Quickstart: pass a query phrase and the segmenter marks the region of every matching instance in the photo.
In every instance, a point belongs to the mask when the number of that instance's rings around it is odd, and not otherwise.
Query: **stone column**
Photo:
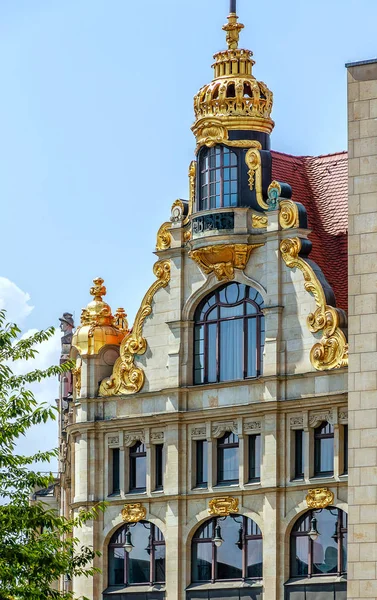
[[[377,558],[377,60],[346,65],[348,69],[349,211],[349,339],[350,345],[349,368],[349,535],[348,558],[348,599],[353,600],[367,598],[377,598],[376,562]]]

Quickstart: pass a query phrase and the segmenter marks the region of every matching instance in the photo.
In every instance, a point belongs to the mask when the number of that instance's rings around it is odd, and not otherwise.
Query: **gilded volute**
[[[81,355],[97,355],[103,346],[110,345],[120,345],[123,339],[128,332],[128,325],[125,312],[123,308],[118,308],[114,317],[110,307],[102,298],[106,293],[106,287],[103,285],[104,281],[101,277],[93,280],[94,285],[90,288],[90,293],[94,299],[81,311],[81,323],[74,334],[72,342],[72,346],[76,348]]]

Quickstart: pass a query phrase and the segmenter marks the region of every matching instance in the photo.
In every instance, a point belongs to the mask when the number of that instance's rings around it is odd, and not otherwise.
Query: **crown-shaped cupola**
[[[202,87],[194,99],[195,122],[192,129],[199,146],[203,145],[203,141],[209,137],[216,137],[214,128],[221,127],[217,137],[227,139],[232,137],[231,131],[255,131],[270,134],[274,126],[271,114],[273,103],[273,95],[265,83],[258,81],[253,74],[253,67],[255,62],[252,58],[253,54],[250,50],[238,48],[240,32],[244,27],[238,20],[236,12],[236,0],[231,0],[231,11],[228,17],[228,22],[223,28],[226,32],[227,50],[221,51],[214,55],[214,79],[208,84]]]

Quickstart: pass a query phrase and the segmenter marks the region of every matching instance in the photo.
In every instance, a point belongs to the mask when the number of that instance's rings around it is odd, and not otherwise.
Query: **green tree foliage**
[[[15,375],[12,370],[12,362],[33,359],[38,353],[37,347],[55,333],[53,328],[36,333],[26,339],[19,339],[20,330],[17,326],[6,322],[4,311],[0,311],[0,600],[37,600],[54,599],[73,600],[73,594],[55,591],[52,586],[62,575],[70,577],[81,575],[91,577],[97,569],[90,566],[94,557],[100,554],[89,547],[82,547],[73,534],[75,529],[96,516],[99,510],[104,510],[104,503],[90,510],[81,512],[76,518],[68,519],[59,515],[42,502],[30,502],[31,490],[46,488],[54,482],[54,477],[35,471],[35,463],[50,461],[57,457],[57,451],[39,452],[31,456],[24,456],[17,453],[17,440],[28,432],[29,428],[56,418],[56,409],[44,404],[39,404],[29,385],[63,373],[73,367],[69,363],[59,366],[53,366],[45,370],[33,370],[23,375]]]

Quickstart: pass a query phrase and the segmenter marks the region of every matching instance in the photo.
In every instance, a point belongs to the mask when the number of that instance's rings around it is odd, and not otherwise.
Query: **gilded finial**
[[[226,39],[229,50],[233,50],[238,49],[238,44],[240,35],[240,31],[244,28],[244,24],[238,23],[238,17],[236,13],[235,8],[236,2],[231,3],[231,11],[228,17],[228,23],[223,26],[223,30],[227,32]]]
[[[101,277],[93,279],[94,286],[91,287],[90,292],[91,295],[94,296],[94,300],[98,301],[102,301],[102,296],[106,295],[106,287],[102,285],[104,281]]]
[[[118,308],[115,313],[114,318],[114,323],[117,328],[121,330],[128,331],[128,324],[127,315],[125,312],[124,308]]]

